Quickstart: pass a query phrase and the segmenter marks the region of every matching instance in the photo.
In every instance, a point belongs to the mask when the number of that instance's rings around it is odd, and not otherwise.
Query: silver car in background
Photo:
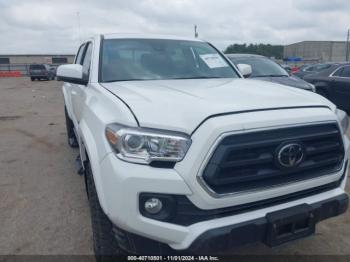
[[[277,63],[270,59],[264,56],[252,54],[225,54],[236,66],[239,64],[249,64],[252,68],[252,74],[248,77],[260,80],[277,83],[306,90],[315,92],[315,87],[311,84],[303,80],[296,76],[290,74],[281,66]]]

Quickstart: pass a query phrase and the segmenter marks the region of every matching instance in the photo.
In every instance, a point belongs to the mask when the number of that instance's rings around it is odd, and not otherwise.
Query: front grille
[[[204,210],[200,209],[193,204],[186,196],[176,196],[177,206],[177,211],[176,216],[172,218],[169,222],[176,224],[188,226],[196,223],[213,219],[225,217],[261,209],[272,206],[277,205],[322,193],[339,187],[344,178],[346,174],[346,167],[341,178],[337,181],[331,183],[301,191],[268,199],[261,200],[244,204],[228,207],[210,210]]]
[[[340,131],[336,123],[328,123],[326,124],[320,124],[285,128],[252,132],[226,136],[218,145],[208,162],[202,174],[202,178],[210,189],[218,194],[223,194],[240,192],[260,189],[314,178],[340,171],[344,160],[344,148]],[[283,145],[296,144],[301,146],[303,151],[304,156],[300,164],[292,167],[287,167],[281,166],[278,155]]]

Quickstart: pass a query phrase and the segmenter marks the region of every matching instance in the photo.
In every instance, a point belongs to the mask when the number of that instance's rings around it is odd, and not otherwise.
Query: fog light
[[[147,218],[154,219],[160,221],[170,221],[176,215],[177,209],[177,205],[175,197],[171,195],[156,193],[141,193],[139,196],[139,208],[140,214]]]
[[[163,206],[162,201],[157,198],[151,198],[146,201],[145,202],[144,206],[146,211],[151,214],[156,214],[160,212]]]

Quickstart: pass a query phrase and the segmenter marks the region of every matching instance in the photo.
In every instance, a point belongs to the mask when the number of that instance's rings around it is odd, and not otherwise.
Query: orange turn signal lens
[[[107,129],[106,132],[106,136],[109,142],[113,145],[117,145],[118,141],[118,138],[115,133],[111,130]]]

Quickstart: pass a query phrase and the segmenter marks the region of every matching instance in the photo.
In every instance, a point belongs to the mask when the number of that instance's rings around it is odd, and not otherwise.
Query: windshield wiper
[[[195,76],[191,77],[183,77],[173,78],[169,78],[169,80],[180,79],[209,79],[213,78],[214,79],[221,78],[223,77],[213,76]]]
[[[164,79],[159,78],[151,79],[136,79],[138,78],[132,79],[126,79],[112,80],[108,80],[102,82],[104,83],[116,82],[131,81],[143,81],[160,80],[168,80],[185,79],[206,79],[217,78],[221,78],[223,77],[213,76],[196,76],[192,77],[188,77],[170,78],[162,78]]]
[[[271,74],[269,75],[258,75],[253,77],[288,77],[288,75],[276,74]]]
[[[117,80],[110,80],[102,81],[102,83],[118,82],[131,81],[140,81],[155,80],[160,80],[158,79],[121,79]]]

